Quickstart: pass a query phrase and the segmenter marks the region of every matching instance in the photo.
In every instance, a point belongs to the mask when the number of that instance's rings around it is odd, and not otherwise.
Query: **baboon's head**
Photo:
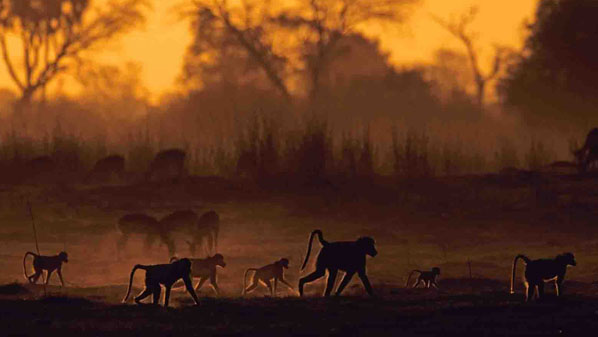
[[[176,270],[178,271],[179,275],[189,275],[191,272],[191,265],[192,265],[191,261],[187,258],[183,258],[181,259],[176,261],[171,264],[177,265],[176,266]]]
[[[216,266],[220,266],[224,268],[226,265],[223,255],[218,253],[213,256],[212,259],[214,262]]]
[[[440,275],[440,268],[436,267],[435,267],[433,268],[432,269],[432,273],[438,275]]]
[[[576,266],[576,262],[575,259],[574,254],[570,252],[567,252],[557,256],[557,259],[566,265]]]
[[[60,260],[66,263],[68,263],[68,254],[65,252],[63,251],[58,254]]]
[[[357,240],[357,244],[364,253],[373,257],[377,256],[377,251],[375,247],[375,242],[373,238],[369,237],[362,237]]]
[[[289,260],[287,258],[283,258],[281,259],[277,262],[277,263],[283,267],[283,268],[288,269],[289,265]]]

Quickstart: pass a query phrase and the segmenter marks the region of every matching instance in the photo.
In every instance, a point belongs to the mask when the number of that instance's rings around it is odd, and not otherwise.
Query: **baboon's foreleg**
[[[161,295],[161,288],[159,284],[155,286],[153,292],[153,304],[155,305],[159,305],[159,303]]]
[[[171,288],[171,286],[167,286],[166,288],[165,286],[165,294],[164,307],[168,307],[169,303]]]
[[[195,291],[199,291],[200,289],[207,280],[207,278],[201,277],[200,277],[199,281],[196,286],[195,289]]]
[[[560,276],[555,280],[555,284],[556,294],[558,296],[562,296],[563,288],[563,284],[562,286],[563,280],[564,279]]]
[[[329,269],[329,274],[328,276],[327,283],[324,296],[325,295],[326,297],[330,296],[330,294],[335,284],[336,276],[337,276],[338,270],[334,269],[330,270]]]
[[[57,273],[59,277],[61,282],[61,286],[64,287],[65,285],[61,271],[61,268],[58,268],[57,271]]]
[[[370,296],[374,296],[373,291],[371,285],[367,276],[365,272],[365,270],[361,271],[358,274],[367,292]]]
[[[347,286],[354,275],[356,273],[352,272],[346,272],[336,292],[336,294],[337,296],[341,294],[341,293],[344,289]]]
[[[317,270],[310,274],[304,277],[299,280],[298,288],[300,296],[303,296],[303,290],[304,284],[309,283],[324,276],[325,274],[325,269],[317,269]]]
[[[50,278],[53,272],[53,270],[48,270],[45,282],[46,285],[50,284],[49,283]]]

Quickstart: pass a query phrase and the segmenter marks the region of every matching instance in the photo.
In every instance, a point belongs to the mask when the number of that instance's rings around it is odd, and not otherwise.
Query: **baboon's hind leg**
[[[326,269],[322,268],[321,269],[317,269],[312,273],[300,279],[299,282],[298,287],[300,296],[304,295],[303,294],[303,290],[304,284],[309,283],[324,276],[325,274],[325,270]]]

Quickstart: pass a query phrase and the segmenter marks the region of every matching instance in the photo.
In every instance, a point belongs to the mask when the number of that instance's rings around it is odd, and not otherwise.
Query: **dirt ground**
[[[34,335],[48,329],[68,335],[236,335],[460,335],[575,335],[598,326],[598,286],[594,284],[598,273],[598,208],[598,181],[596,177],[489,175],[402,182],[383,179],[366,182],[331,182],[310,187],[266,189],[253,185],[210,177],[191,177],[183,182],[113,184],[106,186],[56,185],[0,186],[0,285],[0,325],[10,335]],[[159,217],[178,209],[215,210],[222,216],[218,251],[224,255],[228,266],[217,271],[221,294],[218,298],[207,284],[200,292],[202,304],[196,308],[185,292],[176,292],[171,310],[120,303],[133,264],[168,263],[167,248],[156,246],[145,252],[141,237],[131,240],[121,261],[116,259],[116,220],[126,213],[143,212]],[[379,255],[368,259],[368,272],[377,297],[370,300],[356,277],[341,298],[321,299],[325,279],[306,285],[307,299],[299,299],[295,293],[279,286],[278,298],[270,298],[263,287],[242,298],[241,293],[245,268],[262,266],[286,256],[292,263],[285,276],[295,286],[299,278],[313,270],[313,257],[305,271],[299,271],[310,231],[321,228],[327,241],[353,240],[362,235],[375,237]],[[523,289],[518,275],[516,295],[507,294],[513,256],[522,252],[532,258],[549,257],[568,251],[574,252],[579,266],[568,268],[565,297],[555,298],[551,285],[547,288],[550,295],[544,303],[522,304]],[[42,255],[67,250],[70,258],[63,272],[68,287],[61,289],[55,274],[45,297],[42,286],[25,285],[22,260],[25,251],[35,251],[31,219],[26,204],[31,203]],[[428,269],[435,266],[441,267],[440,291],[403,289],[409,270]],[[182,237],[177,239],[178,256],[188,256]],[[143,276],[138,272],[134,285],[141,288]]]

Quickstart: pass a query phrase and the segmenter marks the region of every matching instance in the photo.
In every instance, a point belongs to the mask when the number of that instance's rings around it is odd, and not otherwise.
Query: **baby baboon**
[[[593,162],[598,161],[598,128],[593,128],[588,134],[585,141],[583,146],[579,149],[573,152],[579,168],[580,173],[586,172]]]
[[[192,242],[188,242],[192,251],[194,251],[196,245],[202,245],[204,238],[207,242],[207,248],[209,252],[213,252],[217,251],[217,246],[219,230],[220,220],[219,215],[213,210],[204,213],[199,219],[196,226],[196,231]]]
[[[526,287],[526,301],[531,301],[534,296],[536,286],[538,289],[538,299],[542,298],[544,294],[544,282],[554,280],[557,296],[562,295],[563,288],[562,285],[568,265],[576,266],[575,258],[573,254],[568,252],[557,256],[552,259],[543,259],[531,260],[524,255],[518,255],[514,258],[512,270],[510,293],[514,293],[513,286],[516,270],[517,259],[522,259],[526,265],[524,277],[524,283]]]
[[[184,169],[186,153],[179,149],[169,149],[157,153],[155,157],[150,164],[150,166],[146,174],[146,180],[152,180],[155,176],[159,179],[170,178],[181,178],[185,173],[185,167]]]
[[[164,306],[168,307],[171,289],[173,284],[178,280],[182,279],[187,290],[193,298],[195,303],[199,305],[199,300],[192,286],[192,282],[190,277],[191,271],[191,260],[184,258],[168,264],[150,265],[135,265],[131,272],[127,293],[122,302],[125,303],[129,296],[131,290],[134,274],[137,269],[141,269],[146,271],[145,280],[145,288],[135,299],[136,304],[141,304],[141,300],[153,294],[153,304],[159,304],[161,289],[161,285],[165,285],[165,295]]]
[[[307,254],[301,270],[305,268],[310,255],[311,248],[314,235],[317,235],[322,247],[316,262],[316,271],[300,279],[299,284],[299,292],[301,297],[303,294],[303,287],[305,283],[308,283],[324,276],[327,269],[329,273],[325,294],[325,296],[329,296],[335,283],[335,279],[339,270],[345,271],[346,273],[335,294],[339,295],[348,284],[355,273],[360,277],[366,290],[370,296],[374,295],[368,278],[366,274],[366,255],[376,257],[375,241],[369,237],[361,237],[355,241],[345,242],[335,242],[329,243],[323,239],[323,235],[321,230],[316,230],[311,233],[307,250]]]
[[[51,276],[54,270],[56,270],[61,282],[61,286],[64,286],[64,282],[61,271],[62,263],[68,263],[68,254],[65,252],[61,252],[57,255],[51,256],[45,256],[36,254],[32,252],[26,252],[23,259],[23,269],[25,278],[31,283],[35,284],[39,278],[42,275],[44,270],[47,271],[46,279],[45,280],[45,284],[48,284]],[[26,266],[25,262],[28,255],[33,256],[33,266],[35,273],[30,276],[27,275]]]
[[[133,213],[125,215],[118,220],[117,228],[121,235],[121,236],[117,243],[117,252],[120,257],[120,252],[126,245],[126,243],[130,235],[137,234],[146,235],[145,245],[145,249],[149,249],[158,237],[162,244],[166,245],[169,251],[169,255],[174,255],[175,251],[174,241],[171,239],[170,234],[154,217],[141,213]]]
[[[219,288],[217,282],[217,266],[224,268],[226,265],[224,258],[222,254],[216,254],[213,256],[202,259],[189,259],[192,264],[192,277],[196,277],[200,279],[195,288],[195,291],[199,291],[203,284],[209,279],[211,284],[215,291],[218,296],[219,292]],[[172,262],[178,260],[175,256],[169,261]]]
[[[114,175],[120,179],[122,179],[124,175],[125,163],[125,158],[119,155],[111,155],[101,159],[97,161],[92,169],[87,176],[85,181],[98,180],[108,180]]]
[[[276,295],[277,283],[279,281],[294,291],[293,287],[284,279],[284,269],[288,269],[289,265],[289,259],[283,258],[278,261],[260,268],[259,269],[253,268],[247,269],[244,275],[243,290],[243,295],[254,290],[260,282],[268,287],[272,296]],[[250,271],[255,271],[253,276],[251,285],[247,288],[246,283],[247,276]],[[273,279],[274,284],[270,283]]]
[[[434,286],[438,290],[437,278],[440,274],[440,268],[434,267],[429,271],[413,270],[409,275],[405,287],[409,287],[409,282],[413,273],[419,273],[416,284],[415,282],[412,288],[416,288],[420,283],[423,283],[425,288],[430,288],[430,286]]]

